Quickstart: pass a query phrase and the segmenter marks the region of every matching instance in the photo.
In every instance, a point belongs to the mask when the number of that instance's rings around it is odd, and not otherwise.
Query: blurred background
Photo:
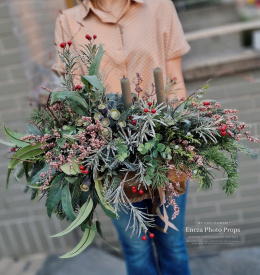
[[[251,125],[250,131],[253,136],[260,138],[260,1],[252,0],[223,1],[213,0],[175,0],[174,3],[192,51],[183,56],[183,72],[187,89],[189,94],[201,87],[205,81],[212,78],[206,97],[219,100],[222,106],[239,109],[239,119]],[[6,168],[11,154],[6,146],[0,144],[0,270],[1,275],[20,275],[113,274],[126,275],[122,254],[113,252],[97,236],[93,246],[74,259],[62,260],[57,258],[59,254],[67,251],[75,246],[81,237],[81,231],[75,231],[61,238],[52,239],[48,236],[59,232],[67,226],[66,222],[59,221],[55,217],[51,220],[47,217],[44,202],[30,202],[30,195],[24,193],[25,181],[17,182],[13,177],[6,192],[5,188]],[[206,226],[222,228],[226,227],[239,229],[239,233],[198,233],[186,232],[186,237],[192,274],[259,274],[260,238],[260,161],[241,155],[239,163],[241,175],[240,186],[233,196],[226,197],[220,186],[222,175],[218,174],[212,188],[207,191],[197,191],[198,183],[193,181],[189,185],[186,218],[186,228],[198,228]],[[0,119],[12,129],[23,133],[32,109],[29,104],[33,100],[40,100],[41,85],[52,89],[57,78],[50,68],[54,62],[55,53],[54,44],[54,22],[60,11],[77,4],[71,0],[0,0]],[[116,232],[110,220],[99,211],[99,215],[107,241],[119,247]],[[232,241],[223,243],[212,241],[222,237]],[[259,151],[259,145],[250,142],[249,146]],[[6,140],[1,126],[0,138]]]

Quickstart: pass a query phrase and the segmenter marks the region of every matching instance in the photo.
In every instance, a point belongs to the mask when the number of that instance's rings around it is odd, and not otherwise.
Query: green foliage
[[[93,210],[93,200],[89,197],[88,196],[88,200],[84,203],[79,212],[75,220],[70,224],[68,228],[61,232],[55,235],[51,236],[52,237],[57,237],[62,236],[69,233],[70,232],[78,226],[82,224],[84,221],[90,214]]]
[[[75,159],[72,159],[72,167],[71,169],[69,163],[66,163],[61,166],[62,171],[66,174],[69,175],[75,175],[79,173],[80,173],[80,171],[78,166],[79,165],[75,163]]]
[[[40,130],[35,126],[31,124],[28,124],[27,127],[27,132],[28,134],[32,134],[36,136],[42,136],[42,134]]]
[[[94,238],[96,230],[95,225],[92,221],[91,223],[91,226],[87,227],[86,228],[85,230],[82,238],[78,245],[71,251],[68,253],[60,257],[61,258],[70,258],[75,256],[79,254],[89,246],[92,242]]]
[[[47,211],[48,216],[51,217],[54,207],[60,202],[61,198],[61,192],[63,187],[63,183],[65,176],[64,174],[60,174],[56,176],[52,182],[50,187],[49,190],[48,197],[46,201]]]
[[[98,79],[96,75],[89,75],[85,76],[82,76],[81,78],[82,82],[86,85],[90,84],[91,85],[98,90],[102,92],[104,92],[104,87],[100,80]]]
[[[74,111],[80,115],[84,115],[83,116],[87,114],[88,106],[88,105],[85,100],[80,94],[79,92],[75,91],[64,91],[60,92],[52,92],[51,95],[51,100],[50,104],[53,104],[57,99],[61,100],[67,105],[70,107],[72,105]]]
[[[21,138],[25,136],[24,134],[14,132],[8,128],[4,125],[4,130],[5,134],[11,143],[17,145],[19,147],[25,147],[29,145],[30,143],[30,141],[29,140],[25,141],[21,141]]]
[[[224,152],[220,151],[220,146],[218,145],[208,149],[204,154],[204,155],[207,160],[207,161],[211,161],[217,165],[217,167],[221,167],[226,173],[227,175],[227,179],[222,182],[222,188],[225,192],[228,195],[233,194],[233,193],[238,186],[239,173],[237,167],[236,162],[232,161]]]
[[[118,218],[118,214],[116,213],[115,212],[109,203],[104,202],[104,198],[102,194],[103,187],[100,180],[95,180],[95,188],[97,195],[97,197],[102,208],[106,214],[108,216],[112,218]]]
[[[89,70],[89,74],[90,76],[95,75],[97,75],[99,71],[99,68],[100,64],[104,51],[102,45],[99,45],[97,54],[96,55],[91,63]]]
[[[123,144],[123,139],[119,138],[117,144],[117,154],[116,156],[119,161],[123,162],[129,155],[129,153],[127,145]]]
[[[164,186],[168,183],[170,182],[168,176],[167,178],[166,174],[168,171],[168,167],[166,166],[158,166],[155,171],[152,181],[152,186],[154,189],[159,187],[160,186]]]
[[[8,165],[8,172],[6,182],[6,188],[8,188],[9,179],[11,171],[12,170],[13,170],[20,161],[24,161],[31,160],[35,157],[43,153],[45,151],[41,149],[41,143],[37,143],[34,146],[30,145],[27,146],[22,148],[14,154],[11,160]]]
[[[69,220],[74,221],[76,218],[76,216],[73,209],[72,204],[71,195],[69,185],[69,184],[65,179],[63,190],[62,188],[61,196],[61,200],[63,209],[68,219],[71,219]]]

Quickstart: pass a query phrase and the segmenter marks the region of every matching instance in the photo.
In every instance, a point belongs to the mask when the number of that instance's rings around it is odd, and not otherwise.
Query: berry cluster
[[[82,86],[80,85],[76,85],[74,88],[75,91],[79,91],[82,90]]]
[[[224,124],[222,125],[220,131],[221,129],[221,134],[222,136],[226,136],[227,132],[226,133],[227,126]]]
[[[65,42],[60,43],[60,47],[64,49],[66,48],[66,44],[67,45],[70,47],[72,45],[72,41],[68,41],[67,43]],[[86,37],[85,38],[89,40],[90,42],[93,38],[94,41],[97,37],[97,35],[93,35],[93,37],[88,34],[84,36]]]
[[[88,174],[89,174],[89,170],[87,168],[86,170],[84,166],[80,166],[79,168],[81,171],[81,173]]]
[[[155,237],[154,233],[150,233],[149,236],[151,239]],[[142,240],[145,241],[146,241],[147,238],[145,234],[143,237],[142,235]]]
[[[71,40],[70,42],[69,40],[66,44],[66,42],[62,42],[60,45],[60,47],[64,49],[64,47],[65,49],[67,44],[69,47],[73,44],[72,43]]]
[[[137,190],[135,186],[132,186],[132,192],[135,193],[137,192]],[[143,195],[144,193],[145,192],[141,189],[138,191],[140,195]]]
[[[92,40],[92,36],[91,36],[88,34],[84,37],[90,41]],[[97,37],[97,35],[93,35],[93,36],[94,41]]]
[[[133,118],[132,114],[130,117],[129,115],[129,119],[130,119],[132,124],[135,125],[136,125],[137,121],[134,119]],[[152,108],[150,112],[153,114],[157,113],[156,112],[156,109]],[[148,108],[144,108],[143,111],[144,113],[148,113],[149,111],[149,109]],[[152,102],[148,101],[148,106],[152,107],[151,106],[154,104]]]

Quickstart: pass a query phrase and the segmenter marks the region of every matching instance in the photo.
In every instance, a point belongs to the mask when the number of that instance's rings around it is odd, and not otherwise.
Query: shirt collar
[[[83,6],[81,8],[81,19],[83,20],[88,14],[92,5],[89,0],[84,0],[83,2]],[[144,0],[129,0],[132,1],[139,3],[144,3]]]

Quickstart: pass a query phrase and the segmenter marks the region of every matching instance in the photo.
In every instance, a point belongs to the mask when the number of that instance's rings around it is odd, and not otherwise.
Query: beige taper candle
[[[161,68],[158,67],[153,70],[155,84],[157,100],[157,104],[164,103],[163,105],[167,106],[166,105],[166,98],[164,88],[164,84],[163,73]],[[167,109],[165,108],[161,111],[165,111]]]
[[[123,77],[122,79],[121,77],[121,85],[123,100],[125,108],[127,108],[131,106],[132,104],[132,97],[131,92],[130,83],[129,79],[124,76]]]

